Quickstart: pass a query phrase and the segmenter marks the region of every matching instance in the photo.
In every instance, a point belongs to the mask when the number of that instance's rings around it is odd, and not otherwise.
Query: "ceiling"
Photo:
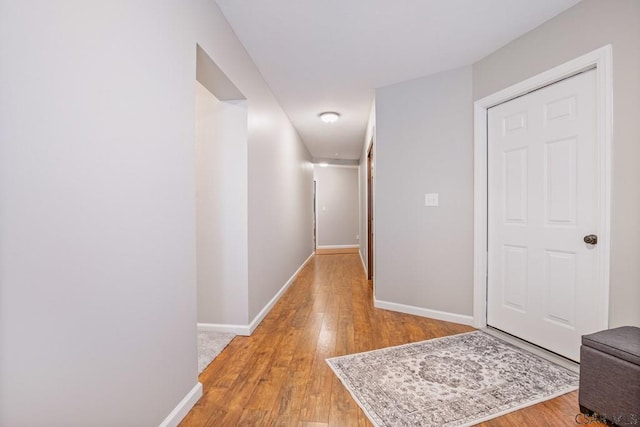
[[[281,0],[215,0],[252,58],[314,158],[347,160],[360,158],[368,118],[376,88],[471,64],[575,4],[581,0]],[[326,124],[319,120],[318,114],[324,111],[336,111],[342,115],[336,123]]]

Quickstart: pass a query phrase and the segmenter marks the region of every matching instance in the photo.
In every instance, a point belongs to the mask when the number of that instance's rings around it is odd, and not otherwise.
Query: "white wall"
[[[197,384],[196,335],[196,239],[194,134],[196,43],[200,44],[248,99],[248,195],[256,200],[249,202],[249,259],[251,314],[261,309],[312,251],[312,170],[306,150],[257,70],[212,0],[170,0],[163,2],[33,2],[2,2],[0,10],[0,289],[0,426],[158,426]]]
[[[613,109],[614,118],[611,241],[610,304],[610,326],[640,325],[640,250],[637,245],[640,240],[640,184],[640,169],[638,165],[640,158],[640,60],[640,2],[636,0],[619,0],[614,2],[598,0],[585,0],[473,65],[474,101],[607,44],[613,44],[613,76],[614,80]]]
[[[314,165],[314,177],[316,181],[317,219],[317,243],[318,247],[337,246],[358,246],[359,224],[358,185],[358,166],[345,166],[329,165],[325,167]]]
[[[376,113],[375,254],[376,259],[375,300],[468,317],[472,314],[473,268],[473,152],[471,67],[466,67],[382,88],[376,90]],[[424,193],[439,193],[440,207],[424,207]]]
[[[247,210],[247,101],[220,101],[199,82],[195,82],[196,98],[196,134],[195,145],[196,167],[196,219],[198,303],[198,323],[237,325],[248,325],[248,233]]]

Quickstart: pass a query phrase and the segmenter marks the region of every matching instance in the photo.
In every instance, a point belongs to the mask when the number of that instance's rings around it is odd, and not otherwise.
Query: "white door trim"
[[[597,141],[598,163],[597,167],[599,179],[597,200],[598,212],[598,244],[602,251],[598,268],[601,295],[597,297],[602,303],[598,312],[593,314],[597,318],[601,329],[608,329],[609,309],[610,228],[611,182],[611,152],[613,133],[612,97],[613,93],[612,64],[612,48],[610,44],[603,47],[474,102],[474,298],[473,309],[474,327],[483,328],[487,326],[487,162],[487,137],[488,133],[487,110],[494,106],[589,69],[596,68],[597,116]]]

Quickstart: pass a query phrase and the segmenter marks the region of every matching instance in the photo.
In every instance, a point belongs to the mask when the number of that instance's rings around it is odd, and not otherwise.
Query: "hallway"
[[[204,389],[204,395],[180,425],[185,426],[317,426],[367,426],[372,425],[325,362],[326,358],[471,331],[471,327],[373,308],[372,291],[367,280],[358,254],[314,256],[273,309],[250,337],[236,337],[230,344],[199,377]],[[481,424],[483,426],[503,426],[526,425],[548,426],[575,425],[575,417],[578,412],[577,391]]]

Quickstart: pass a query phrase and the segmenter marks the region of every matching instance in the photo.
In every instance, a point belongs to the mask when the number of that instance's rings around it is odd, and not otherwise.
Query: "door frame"
[[[492,107],[577,74],[592,69],[596,70],[597,121],[596,126],[598,193],[596,200],[598,212],[598,245],[601,250],[598,267],[599,275],[599,311],[593,314],[597,319],[600,329],[608,329],[609,319],[610,225],[611,197],[611,151],[613,136],[613,117],[612,104],[613,88],[612,65],[612,45],[607,45],[479,100],[474,103],[474,283],[473,322],[475,327],[482,328],[487,327],[488,241],[488,193],[487,184],[488,170],[488,109]]]
[[[374,143],[372,137],[367,153],[367,202],[367,280],[373,280],[374,276],[374,231],[373,227],[374,215],[374,208],[373,199],[374,195],[373,190],[373,169]]]
[[[314,176],[313,183],[313,244],[313,252],[316,253],[318,244],[317,245],[318,239],[318,226],[317,203],[317,181]]]

